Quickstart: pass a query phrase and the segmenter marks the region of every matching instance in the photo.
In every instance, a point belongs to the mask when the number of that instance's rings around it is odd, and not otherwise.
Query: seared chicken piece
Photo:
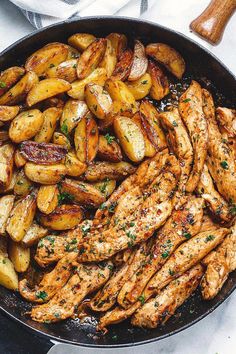
[[[121,306],[126,307],[135,302],[136,302],[148,282],[155,273],[159,270],[179,245],[198,233],[202,223],[204,199],[190,196],[186,204],[179,210],[175,210],[162,228],[158,233],[155,242],[150,251],[146,261],[136,274],[133,275],[130,280],[125,283],[119,294],[118,301]]]
[[[216,118],[221,127],[223,127],[225,131],[226,131],[228,136],[232,138],[236,136],[236,110],[222,107],[218,107],[216,110]]]
[[[181,306],[186,299],[194,292],[199,284],[201,278],[203,274],[203,267],[198,264],[186,272],[181,276],[173,281],[163,290],[154,298],[150,300],[141,307],[133,316],[131,322],[134,326],[150,328],[156,328],[160,324],[164,324],[175,312],[177,308]]]
[[[230,210],[228,205],[221,195],[217,192],[214,186],[212,179],[210,175],[206,164],[205,164],[198,184],[197,189],[198,194],[202,196],[202,198],[206,201],[209,206],[211,210],[216,216],[225,221],[229,221],[230,219]]]
[[[220,225],[216,223],[211,219],[209,215],[204,215],[203,217],[202,224],[200,228],[199,233],[210,230],[215,230],[219,228],[220,227],[221,227]]]
[[[208,152],[207,165],[210,173],[215,183],[220,194],[228,201],[232,203],[236,203],[236,168],[235,164],[234,153],[227,141],[228,140],[223,139],[216,122],[215,115],[214,103],[211,94],[207,90],[203,90],[204,105],[203,107],[208,126],[209,137],[208,146]]]
[[[179,108],[180,114],[184,121],[187,127],[190,136],[191,142],[193,147],[194,155],[193,167],[186,185],[186,192],[193,192],[198,184],[203,168],[205,162],[207,151],[208,132],[206,119],[205,119],[202,107],[202,92],[201,87],[196,81],[192,81],[191,85],[189,87],[180,98],[179,104]]]
[[[77,252],[71,252],[62,258],[57,264],[53,270],[49,273],[45,274],[43,278],[39,284],[35,289],[30,289],[27,283],[27,279],[24,279],[19,282],[19,291],[22,297],[29,301],[40,303],[46,302],[52,298],[58,290],[59,290],[65,285],[72,273],[72,268],[75,263],[77,256]]]
[[[79,264],[75,274],[71,277],[66,285],[56,293],[56,294],[48,303],[41,305],[32,308],[31,315],[32,319],[38,322],[55,322],[71,317],[78,306],[82,301],[85,297],[85,296],[101,287],[108,279],[110,275],[110,273],[112,266],[112,262],[107,262],[109,263],[97,265],[95,264],[89,265]]]

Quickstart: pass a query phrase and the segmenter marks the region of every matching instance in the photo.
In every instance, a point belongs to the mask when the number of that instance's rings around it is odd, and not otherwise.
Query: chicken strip
[[[207,166],[220,194],[230,203],[236,203],[236,168],[235,164],[234,153],[227,141],[228,140],[223,139],[216,122],[215,115],[214,103],[211,95],[208,91],[204,89],[203,92],[204,103],[203,107],[208,126],[209,136],[208,147],[208,151]]]
[[[199,232],[202,222],[204,200],[201,198],[197,198],[193,196],[189,196],[186,204],[179,210],[175,210],[162,228],[158,233],[154,244],[151,249],[144,265],[139,269],[137,273],[132,276],[130,280],[125,283],[120,292],[118,297],[118,301],[121,306],[126,307],[135,302],[141,294],[146,285],[153,275],[159,270],[179,245]]]
[[[173,281],[163,290],[154,298],[150,300],[141,307],[133,316],[131,322],[134,326],[150,328],[156,328],[160,324],[164,324],[175,312],[184,302],[196,289],[199,284],[201,278],[203,274],[203,267],[198,264],[186,272],[181,276]]]
[[[75,274],[71,277],[66,285],[60,290],[56,294],[48,303],[40,305],[33,307],[31,311],[31,315],[32,319],[38,322],[50,323],[51,322],[57,322],[70,317],[73,315],[79,305],[85,297],[87,295],[100,288],[109,278],[112,267],[112,262],[107,262],[109,263],[94,265],[96,264],[88,265],[80,264],[77,269]]]
[[[210,210],[218,217],[222,220],[227,222],[231,218],[229,206],[223,198],[216,190],[213,183],[212,179],[210,175],[206,164],[205,164],[197,187],[197,191],[200,196],[206,201],[209,206]]]
[[[194,158],[192,170],[186,185],[186,192],[193,192],[198,184],[203,168],[205,162],[207,151],[208,132],[206,119],[205,119],[202,107],[202,92],[201,87],[196,81],[192,81],[190,86],[183,94],[180,98],[179,104],[179,108],[180,114],[184,121],[187,127],[190,137],[193,148],[194,154]]]

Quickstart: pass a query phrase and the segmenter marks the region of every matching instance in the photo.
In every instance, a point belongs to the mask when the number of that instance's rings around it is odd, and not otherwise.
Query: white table
[[[229,299],[209,316],[185,331],[162,341],[138,347],[119,349],[107,350],[103,351],[107,353],[138,354],[231,354],[236,353],[236,294],[233,294]],[[213,52],[217,56],[236,74],[236,20],[235,15],[231,20],[226,29],[223,40],[218,47],[214,47],[204,42],[189,31],[189,24],[206,6],[209,0],[158,0],[153,8],[147,13],[143,17],[179,31],[198,41]],[[0,51],[18,39],[33,31],[34,29],[17,9],[6,0],[0,0]],[[69,352],[72,354],[98,353],[97,349],[80,348],[72,346],[69,349],[67,345],[54,346],[49,353],[63,354]],[[117,14],[123,15],[124,10]]]

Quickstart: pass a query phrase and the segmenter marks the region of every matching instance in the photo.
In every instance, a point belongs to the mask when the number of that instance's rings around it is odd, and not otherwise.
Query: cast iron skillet
[[[0,57],[0,71],[13,65],[23,63],[27,56],[49,42],[58,41],[66,41],[69,36],[77,32],[84,32],[93,33],[97,36],[103,36],[113,32],[121,32],[126,34],[129,39],[138,38],[144,43],[163,42],[172,46],[181,52],[187,64],[186,77],[192,76],[200,81],[202,85],[206,87],[210,85],[210,89],[218,100],[220,96],[216,94],[216,87],[228,100],[220,98],[219,103],[233,107],[233,96],[236,91],[236,79],[221,62],[200,46],[178,33],[158,25],[149,22],[126,18],[106,17],[99,17],[65,21],[35,32],[14,44],[4,51]],[[202,301],[199,291],[191,297],[165,325],[153,330],[145,330],[131,327],[129,320],[113,327],[105,336],[97,334],[95,330],[94,321],[90,320],[82,324],[78,321],[68,320],[55,324],[41,324],[34,322],[24,313],[31,307],[16,294],[0,286],[0,303],[2,310],[11,318],[42,335],[66,342],[93,347],[118,347],[135,345],[162,339],[178,332],[190,326],[210,313],[230,295],[236,287],[236,272],[233,272],[218,295],[211,301]],[[207,79],[211,80],[211,84]]]

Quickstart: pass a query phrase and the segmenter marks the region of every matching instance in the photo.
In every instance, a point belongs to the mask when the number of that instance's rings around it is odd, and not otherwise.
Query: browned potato
[[[155,63],[153,61],[149,61],[148,68],[148,73],[149,73],[151,77],[152,85],[150,91],[150,95],[153,99],[157,100],[161,100],[164,97],[169,93],[169,83],[167,78],[164,74],[160,67]]]
[[[3,143],[7,142],[9,140],[9,136],[8,131],[4,130],[0,130],[0,146],[4,144]]]
[[[63,109],[63,112],[60,120],[60,124],[62,132],[66,134],[66,135],[72,131],[77,125],[80,120],[85,116],[88,114],[89,110],[85,102],[72,99],[69,99],[66,103]]]
[[[12,144],[6,144],[2,146],[0,146],[0,189],[7,188],[9,185],[12,177],[13,169],[14,152],[14,148]]]
[[[31,181],[45,185],[48,185],[55,184],[61,181],[62,177],[66,174],[66,169],[65,165],[61,164],[49,165],[40,165],[29,162],[27,162],[24,167],[24,170],[26,175]]]
[[[145,48],[142,43],[138,40],[135,40],[134,50],[134,54],[130,72],[128,78],[129,81],[135,81],[139,79],[146,73],[148,65],[148,60],[145,53]]]
[[[23,101],[28,93],[32,88],[33,86],[37,84],[39,80],[37,75],[33,72],[27,72],[21,79],[21,80],[16,83],[16,85],[9,89],[4,95],[0,97],[0,105],[14,105]]]
[[[30,247],[35,244],[38,240],[44,237],[48,234],[48,230],[39,225],[35,222],[33,222],[29,229],[27,231],[25,235],[21,241],[22,245],[26,247]]]
[[[138,79],[138,80],[130,82],[128,81],[125,82],[129,90],[133,95],[135,99],[135,100],[139,100],[143,98],[148,95],[152,86],[152,81],[151,77],[149,73],[145,73],[145,74]]]
[[[105,69],[107,73],[108,78],[111,76],[115,68],[117,61],[117,56],[115,48],[112,45],[111,41],[108,38],[107,41],[107,45],[105,53],[103,58],[99,65],[101,67]]]
[[[106,80],[107,80],[107,74],[105,69],[103,68],[97,68],[88,76],[84,79],[82,80],[78,80],[74,81],[71,85],[72,88],[66,93],[72,98],[80,100],[84,100],[84,92],[86,84],[93,83],[95,83],[103,86],[104,85]]]
[[[58,200],[59,192],[57,185],[47,185],[45,186],[41,186],[39,189],[37,196],[37,206],[40,211],[45,214],[49,214],[55,210],[58,204]]]
[[[147,133],[142,124],[142,120],[140,112],[137,112],[132,118],[133,121],[138,125],[142,132],[144,138],[145,148],[145,156],[148,157],[152,157],[156,154],[156,150],[154,146],[149,139]]]
[[[62,98],[63,93],[60,97],[60,95],[57,97],[52,97],[45,100],[39,104],[43,111],[47,110],[49,108],[57,108],[61,109],[63,108],[65,103],[63,99]]]
[[[53,143],[59,145],[61,145],[67,148],[67,150],[70,150],[71,149],[71,145],[69,140],[64,134],[57,132],[56,131],[53,135]]]
[[[77,79],[77,74],[76,70],[77,66],[77,59],[72,59],[65,61],[56,66],[51,67],[47,70],[46,75],[47,78],[59,78],[67,81],[70,83],[71,83]]]
[[[35,193],[31,193],[16,203],[11,212],[7,224],[6,230],[12,239],[12,240],[17,242],[21,241],[27,231],[32,223],[33,220],[35,215],[36,207],[36,197]]]
[[[30,107],[33,105],[46,99],[54,96],[68,91],[71,89],[71,84],[66,81],[61,79],[55,78],[48,78],[50,79],[45,79],[34,85],[34,86],[30,91],[27,96],[26,101],[27,105]]]
[[[127,79],[130,73],[131,68],[133,60],[133,53],[130,49],[126,49],[120,54],[119,58],[112,75],[111,78],[114,80],[119,80],[123,81]]]
[[[18,288],[18,276],[16,272],[12,263],[8,257],[1,255],[0,256],[0,284],[6,288],[13,290],[17,290]]]
[[[146,50],[146,54],[150,56],[162,64],[174,75],[179,79],[181,79],[185,70],[185,64],[184,60],[180,54],[174,49],[168,45],[167,44],[159,43],[153,43],[155,44],[151,44],[147,45]]]
[[[16,117],[16,116],[19,112],[19,106],[0,106],[0,121],[3,122],[9,121]]]
[[[25,141],[21,144],[20,149],[20,151],[24,158],[28,161],[44,165],[48,165],[58,163],[64,161],[67,151],[68,150],[64,147],[56,144],[48,143],[38,143],[34,141]]]
[[[24,247],[20,244],[11,240],[9,244],[9,257],[13,264],[16,271],[19,272],[24,272],[28,269],[30,262],[30,249]]]
[[[80,57],[80,52],[75,48],[69,45],[68,46],[68,53],[67,60],[76,59]]]
[[[127,117],[120,116],[115,117],[113,125],[115,133],[119,140],[123,150],[130,160],[134,162],[139,162],[144,158],[145,154],[145,146],[144,137],[140,128],[133,120]]]
[[[101,61],[105,53],[107,43],[106,39],[100,38],[102,39],[95,39],[87,48],[82,54],[78,60],[77,69],[77,75],[78,79],[83,79],[90,75],[98,65]]]
[[[85,173],[85,177],[87,181],[92,182],[102,181],[107,178],[111,179],[112,180],[121,180],[128,176],[129,175],[135,172],[136,168],[129,163],[125,162],[112,163],[110,162],[96,162],[88,167]]]
[[[73,47],[74,47],[80,51],[83,51],[97,38],[91,34],[83,33],[78,33],[76,34],[75,34],[70,37],[69,36],[68,43]]]
[[[0,235],[5,235],[7,221],[13,206],[14,201],[15,197],[12,195],[6,195],[0,198]]]
[[[96,188],[94,186],[87,183],[77,181],[70,179],[66,179],[62,182],[61,187],[61,191],[62,197],[63,199],[64,195],[74,202],[90,207],[97,207],[102,203],[105,201],[104,195]]]
[[[55,66],[66,60],[68,55],[68,48],[65,44],[56,42],[52,43],[50,43],[41,48],[31,55],[27,60],[25,64],[25,69],[28,71],[33,71],[39,76],[43,74],[47,71],[47,69],[53,66]]]
[[[122,160],[122,153],[120,147],[116,141],[115,142],[115,137],[107,133],[105,136],[101,135],[99,136],[98,153],[98,157],[102,160],[113,162],[118,162]]]
[[[56,208],[51,214],[45,215],[41,215],[40,218],[40,223],[44,226],[53,230],[67,230],[73,228],[81,222],[83,218],[83,212],[81,207],[76,205],[60,205],[62,206]]]
[[[12,176],[10,182],[8,186],[4,188],[0,188],[0,192],[5,194],[6,193],[14,192],[13,191],[16,179],[16,171],[13,171]]]
[[[26,162],[26,158],[25,160],[24,158],[21,154],[19,149],[17,149],[16,151],[15,149],[14,158],[14,162],[17,168],[20,168],[24,166]]]
[[[43,123],[40,130],[36,135],[34,138],[35,141],[39,143],[49,143],[52,137],[56,127],[56,124],[60,117],[62,113],[62,112],[61,108],[54,107],[50,107],[44,111],[42,116],[43,118]]]
[[[77,157],[75,152],[73,151],[69,151],[71,152],[68,152],[65,158],[66,174],[67,175],[74,177],[78,177],[84,173],[87,167],[87,165],[79,160]]]
[[[127,38],[124,34],[116,33],[110,33],[106,38],[111,41],[112,46],[114,49],[117,57],[119,57],[124,50],[127,46]]]
[[[33,186],[32,182],[26,177],[23,169],[22,169],[18,171],[16,175],[16,180],[14,186],[14,194],[18,195],[19,196],[24,196],[30,193],[31,190]]]
[[[112,194],[116,187],[116,181],[114,180],[106,179],[103,181],[94,183],[93,186],[95,186],[101,193],[105,195],[106,198],[110,196]]]
[[[43,124],[43,116],[41,112],[37,109],[33,109],[31,110],[22,112],[12,121],[9,130],[9,135],[11,140],[16,143],[19,143],[32,138],[33,137],[39,132]]]
[[[90,110],[96,117],[100,119],[104,119],[109,112],[111,108],[112,104],[112,100],[110,96],[106,90],[104,90],[102,86],[96,84],[90,83],[85,86],[85,99],[88,106]]]
[[[16,82],[20,80],[20,78],[24,75],[25,71],[26,70],[22,67],[19,67],[15,66],[7,69],[0,73],[0,96],[1,96],[6,92],[7,92],[9,88],[13,86]]]

